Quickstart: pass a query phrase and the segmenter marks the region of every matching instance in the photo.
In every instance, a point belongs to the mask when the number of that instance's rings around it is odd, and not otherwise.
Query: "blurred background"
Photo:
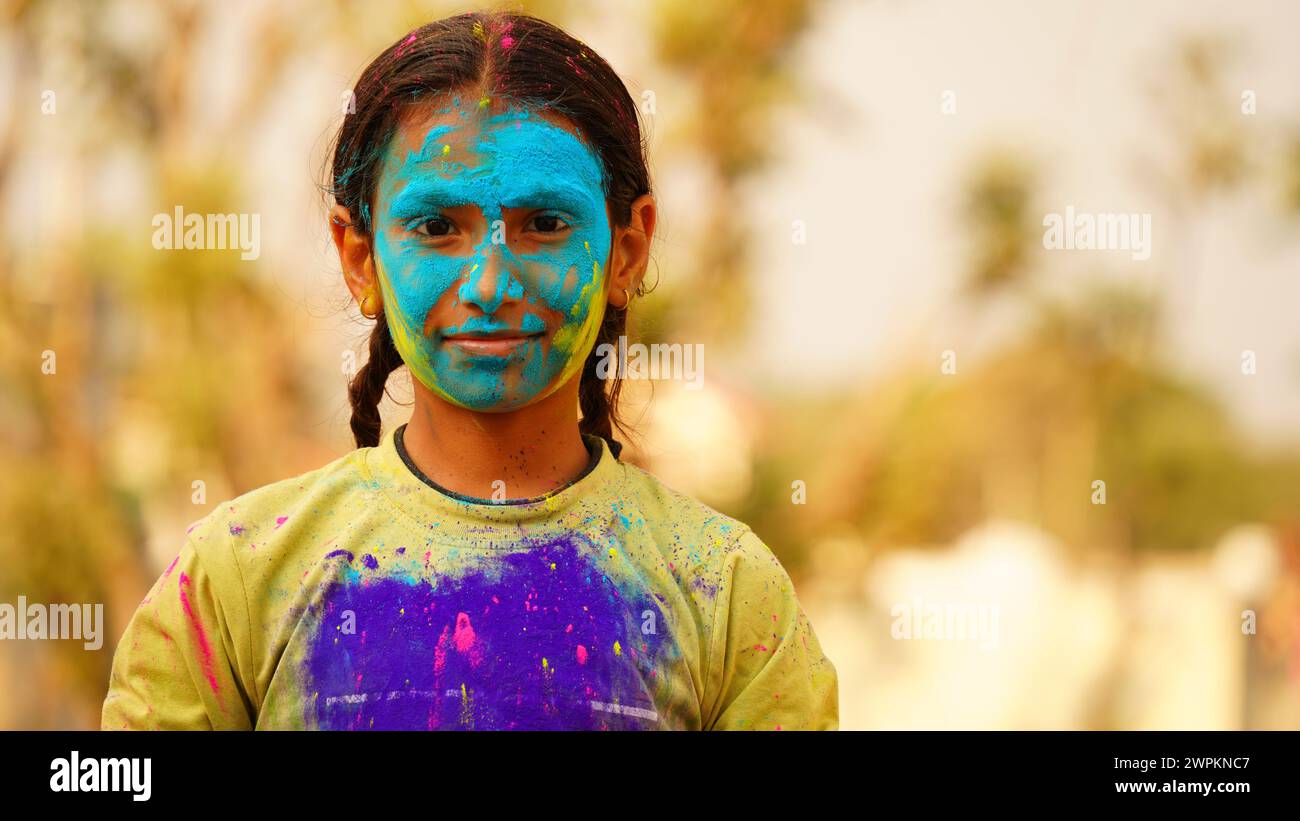
[[[639,341],[704,344],[704,387],[670,381],[628,383],[629,456],[671,485],[751,524],[784,563],[840,680],[842,728],[1300,729],[1300,49],[1300,6],[1286,2],[937,2],[933,0],[561,0],[511,4],[560,24],[608,59],[640,103],[662,218],[648,295],[632,311]],[[417,25],[473,6],[433,2],[1,1],[0,16],[0,602],[105,602],[106,643],[0,641],[0,728],[96,728],[116,637],[193,522],[227,498],[324,464],[351,449],[345,388],[369,332],[346,295],[326,230],[320,174],[352,82],[369,59]],[[154,250],[152,219],[175,210],[260,215],[260,253]],[[1045,250],[1043,216],[1078,212],[1151,214],[1151,252]],[[400,425],[411,393],[402,371],[384,416]]]

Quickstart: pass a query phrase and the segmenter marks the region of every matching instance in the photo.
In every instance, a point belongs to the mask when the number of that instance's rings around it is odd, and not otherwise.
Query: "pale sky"
[[[1173,365],[1216,388],[1255,434],[1300,438],[1300,218],[1283,224],[1260,196],[1218,202],[1198,219],[1195,247],[1184,248],[1161,229],[1173,229],[1152,192],[1137,179],[1144,157],[1161,156],[1162,137],[1143,90],[1179,33],[1212,32],[1240,35],[1244,46],[1229,78],[1224,117],[1241,117],[1238,87],[1256,90],[1260,131],[1300,120],[1300,52],[1293,39],[1300,26],[1300,5],[1292,3],[1171,2],[906,2],[836,2],[804,49],[811,83],[852,108],[852,124],[831,128],[809,115],[789,117],[776,139],[784,158],[755,191],[764,309],[754,343],[764,370],[794,384],[876,372],[904,347],[927,354],[974,342],[949,335],[948,313],[963,267],[956,192],[964,170],[983,147],[1006,144],[1037,160],[1044,177],[1043,200],[1061,212],[1070,203],[1080,210],[1153,213],[1153,254],[1141,263],[1122,252],[1057,252],[1052,271],[1067,292],[1085,264],[1103,262],[1116,278],[1163,285],[1177,346]],[[1240,375],[1241,350],[1256,350],[1260,372],[1252,379]],[[794,217],[808,222],[808,245],[792,246],[789,225]],[[957,114],[940,114],[940,95],[948,88],[956,92]],[[1185,260],[1196,261],[1190,277],[1174,280],[1168,269],[1185,270]]]

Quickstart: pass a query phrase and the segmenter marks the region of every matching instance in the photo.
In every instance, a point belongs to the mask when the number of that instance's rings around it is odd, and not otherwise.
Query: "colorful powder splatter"
[[[188,592],[191,587],[190,577],[182,571],[179,576],[178,589],[183,608],[195,633],[200,652],[200,659],[203,672],[213,692],[220,702],[221,694],[214,669],[212,648],[202,623],[193,610]]]
[[[327,729],[655,729],[658,725],[653,692],[656,664],[680,654],[670,638],[660,635],[640,636],[641,613],[657,606],[648,592],[619,590],[598,567],[595,551],[578,537],[568,536],[540,545],[523,545],[520,552],[495,557],[491,565],[456,577],[420,578],[348,574],[325,590],[320,621],[303,661],[305,693],[316,695],[306,720]],[[345,635],[337,628],[352,613],[356,631]],[[623,645],[640,646],[639,653],[614,652]]]

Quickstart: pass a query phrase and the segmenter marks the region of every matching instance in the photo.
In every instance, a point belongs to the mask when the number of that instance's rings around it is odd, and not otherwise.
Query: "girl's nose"
[[[494,244],[488,241],[480,253],[476,255],[458,293],[460,302],[477,306],[488,315],[494,314],[507,298],[522,298],[522,286],[514,274],[515,262],[505,244]]]

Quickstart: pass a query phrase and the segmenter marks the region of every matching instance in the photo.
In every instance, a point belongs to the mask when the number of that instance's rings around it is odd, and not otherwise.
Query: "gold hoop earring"
[[[368,319],[375,319],[377,316],[377,311],[370,310],[371,302],[373,298],[373,293],[367,292],[363,297],[360,304],[360,311],[363,316]]]
[[[627,310],[630,304],[630,296],[628,290],[624,288],[620,290],[622,290],[625,296],[625,301],[623,306],[617,308],[617,310],[623,311]]]

